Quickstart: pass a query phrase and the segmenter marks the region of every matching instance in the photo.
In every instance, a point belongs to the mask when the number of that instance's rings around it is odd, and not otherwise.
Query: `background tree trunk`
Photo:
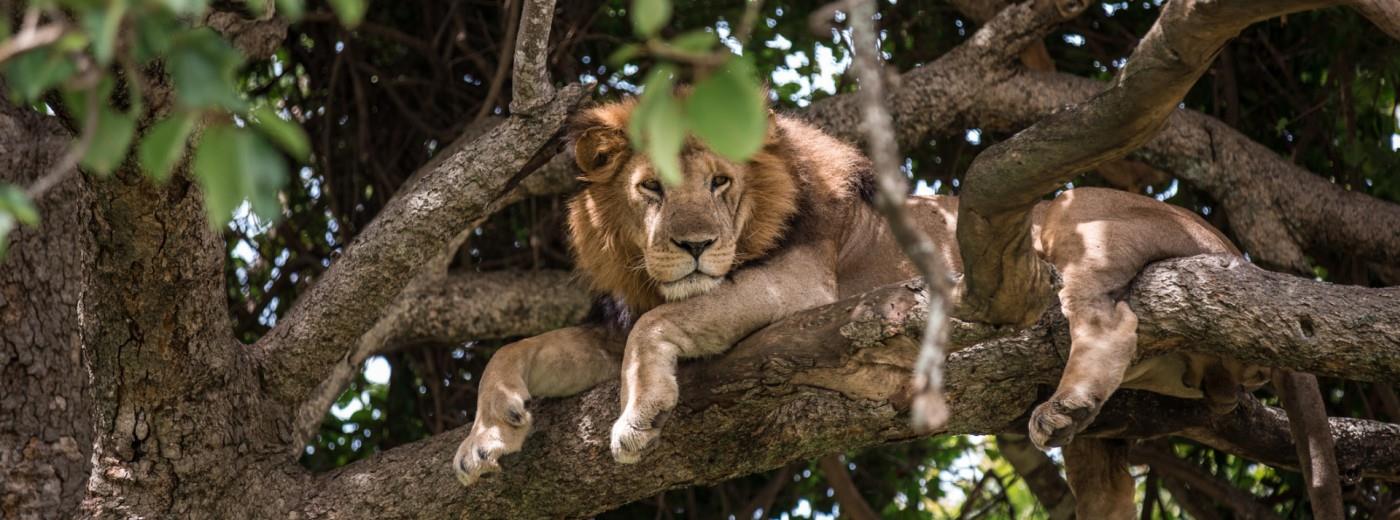
[[[85,185],[69,181],[54,188],[36,205],[45,217],[42,227],[23,227],[10,235],[9,254],[0,268],[0,517],[20,519],[70,515],[76,511],[88,479],[92,432],[92,410],[88,377],[82,358],[83,340],[79,316],[79,302],[84,296],[84,278],[95,247],[88,231],[91,196]],[[0,102],[0,181],[27,185],[49,170],[73,137],[53,119]]]

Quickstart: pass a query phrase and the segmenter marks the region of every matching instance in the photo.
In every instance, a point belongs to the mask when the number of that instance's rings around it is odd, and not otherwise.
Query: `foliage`
[[[193,173],[205,196],[211,224],[222,227],[244,201],[251,201],[254,215],[272,221],[282,214],[277,198],[287,171],[284,154],[299,162],[307,161],[310,147],[303,129],[270,105],[250,103],[238,77],[245,57],[218,33],[199,24],[211,9],[205,0],[38,0],[27,3],[19,30],[4,41],[5,57],[0,63],[10,99],[60,113],[77,132],[74,147],[84,171],[97,176],[108,176],[125,162],[139,133],[145,135],[134,151],[141,170],[151,179],[164,183],[179,164],[191,136],[196,139]],[[152,74],[163,68],[170,75],[178,102],[170,113],[157,114],[144,111],[142,88]],[[16,221],[37,225],[34,213],[24,212],[29,194],[4,186],[8,204],[0,205],[0,245]],[[343,0],[332,3],[345,22],[352,25],[364,14],[364,0]],[[262,16],[270,15],[266,0],[251,0],[235,8]],[[302,0],[278,0],[276,10],[296,17],[303,11]],[[49,175],[67,175],[70,166],[64,165]]]
[[[509,108],[510,29],[520,2],[396,2],[267,0],[209,5],[203,0],[57,0],[26,3],[36,22],[0,24],[0,48],[26,30],[57,27],[59,35],[0,61],[8,96],[61,118],[76,133],[83,171],[95,179],[137,169],[155,183],[183,175],[200,183],[212,222],[225,228],[228,297],[240,340],[254,341],[278,320],[417,168],[463,133],[479,132]],[[825,0],[741,1],[585,0],[558,3],[550,65],[555,79],[595,81],[601,97],[641,93],[644,107],[629,134],[668,179],[678,177],[674,158],[691,136],[740,161],[760,145],[766,128],[764,94],[777,110],[792,110],[856,88],[847,74],[849,43],[840,31],[812,33],[806,16],[828,4]],[[1329,10],[1258,24],[1227,45],[1211,72],[1187,95],[1186,106],[1223,120],[1258,142],[1349,189],[1400,202],[1400,160],[1396,110],[1400,60],[1395,44],[1349,10]],[[343,395],[302,458],[307,468],[326,470],[466,423],[475,411],[475,383],[498,341],[462,345],[412,345],[371,363],[377,372],[361,375]],[[987,439],[948,436],[844,454],[855,486],[882,516],[894,518],[1037,518],[1044,514],[1025,485]],[[816,462],[804,462],[710,486],[671,491],[606,514],[608,518],[737,515],[772,482],[780,484],[760,517],[814,517],[835,514],[839,506]],[[561,197],[540,197],[514,205],[481,224],[458,255],[454,270],[570,268],[563,236]],[[1045,40],[1058,70],[1101,80],[1112,76],[1160,11],[1156,2],[1109,2],[1096,5]],[[942,2],[880,2],[881,47],[889,67],[903,72],[932,61],[970,36],[976,25]],[[1181,441],[1173,449],[1207,474],[1258,496],[1283,517],[1305,515],[1306,497],[1297,476]],[[1004,136],[969,126],[962,135],[941,137],[906,152],[906,169],[921,193],[955,193],[972,157]],[[269,8],[293,21],[281,46],[268,58],[248,62],[226,38],[202,25],[212,8],[263,17]],[[1392,387],[1327,381],[1328,407],[1332,415],[1396,419]],[[1144,184],[1143,192],[1195,211],[1229,232],[1215,201],[1184,183],[1169,179]],[[0,186],[0,238],[15,226],[41,224],[25,187]],[[1346,251],[1313,251],[1322,278],[1345,283],[1375,283]],[[178,103],[169,114],[144,111],[142,88],[167,73]],[[1361,480],[1348,488],[1348,503],[1360,513],[1395,493],[1383,483]],[[1161,496],[1147,517],[1180,518],[1178,500],[1142,479],[1141,493]],[[1075,185],[1109,185],[1111,180],[1089,171]]]

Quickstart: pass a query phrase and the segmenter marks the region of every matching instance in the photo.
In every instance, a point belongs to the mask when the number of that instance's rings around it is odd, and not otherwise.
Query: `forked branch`
[[[965,270],[966,291],[955,314],[962,318],[991,323],[1024,325],[1034,320],[1049,301],[1051,281],[1049,270],[1033,253],[1030,232],[1030,209],[1044,196],[1081,172],[1110,160],[1119,159],[1151,138],[1214,58],[1225,42],[1251,23],[1284,14],[1343,2],[1335,0],[1184,0],[1166,3],[1158,19],[1107,90],[1086,102],[1050,116],[979,155],[970,167],[961,194],[957,233]]]
[[[314,394],[337,393],[340,389],[321,386],[338,360],[344,359],[401,292],[443,253],[466,226],[482,218],[526,176],[557,152],[547,145],[557,140],[566,118],[583,98],[583,90],[574,84],[554,94],[543,66],[554,1],[536,0],[527,5],[518,40],[514,83],[518,101],[526,102],[516,112],[478,138],[460,137],[417,173],[404,186],[283,320],[259,341],[254,350],[273,398],[298,411],[292,450],[300,451],[305,434],[326,410],[313,408],[326,401]]]

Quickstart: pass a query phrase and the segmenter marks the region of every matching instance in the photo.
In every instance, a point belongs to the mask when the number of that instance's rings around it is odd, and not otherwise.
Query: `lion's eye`
[[[711,190],[714,191],[727,185],[731,182],[730,178],[726,176],[715,176],[711,181]]]
[[[639,186],[643,189],[658,195],[661,194],[662,188],[660,182],[655,179],[648,179],[640,183]]]

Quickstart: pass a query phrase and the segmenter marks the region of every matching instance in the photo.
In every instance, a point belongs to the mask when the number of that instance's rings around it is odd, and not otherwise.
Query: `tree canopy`
[[[560,2],[541,17],[527,0],[434,2],[300,1],[56,0],[0,3],[0,65],[7,101],[0,111],[0,169],[0,272],[0,316],[49,275],[83,285],[81,299],[54,288],[55,331],[5,338],[3,376],[25,385],[50,371],[92,374],[73,391],[34,382],[25,401],[58,403],[83,433],[26,434],[36,404],[3,404],[0,442],[37,440],[71,469],[32,471],[0,445],[0,473],[18,486],[58,479],[57,491],[7,491],[0,510],[17,518],[77,514],[84,496],[120,497],[126,476],[205,471],[175,448],[126,435],[150,421],[167,438],[199,434],[179,421],[216,422],[216,438],[185,446],[244,460],[198,490],[228,489],[265,461],[295,458],[301,468],[277,477],[302,486],[337,481],[282,504],[310,516],[352,516],[382,488],[343,484],[388,467],[450,484],[447,450],[474,415],[477,381],[495,349],[516,339],[578,322],[591,300],[570,272],[563,204],[576,186],[572,161],[559,152],[561,122],[583,102],[642,94],[631,143],[656,159],[663,174],[688,133],[736,160],[750,155],[763,137],[768,107],[812,120],[842,138],[866,144],[853,94],[858,91],[846,2],[591,0]],[[1400,15],[1377,1],[1261,20],[1227,41],[1157,136],[1127,156],[1078,173],[1064,188],[1107,185],[1193,210],[1241,246],[1252,262],[1289,278],[1217,278],[1284,300],[1295,294],[1267,289],[1301,279],[1372,288],[1400,285]],[[1058,372],[1056,318],[1053,314],[1018,336],[955,325],[951,342],[971,348],[949,361],[953,432],[981,435],[917,435],[883,395],[866,411],[803,391],[753,390],[754,407],[813,428],[779,435],[791,448],[745,454],[745,432],[679,427],[732,466],[662,484],[648,497],[575,512],[607,518],[1066,518],[1073,508],[1054,453],[1040,453],[1024,437],[1025,414],[1054,380],[997,381],[1006,388],[984,392],[986,371]],[[915,194],[959,194],[979,153],[1105,89],[1160,17],[1162,1],[1101,2],[1001,34],[985,30],[1006,2],[875,1],[879,51],[904,172]],[[1291,451],[1278,396],[1265,389],[1227,418],[1206,417],[1197,404],[1125,391],[1100,421],[1129,429],[1143,518],[1308,517],[1311,498]],[[1336,438],[1347,516],[1389,518],[1400,513],[1400,456],[1394,448],[1400,420],[1395,337],[1375,335],[1350,358],[1321,348],[1274,355],[1317,375]],[[1170,273],[1212,268],[1189,262],[1157,267],[1139,281],[1134,306],[1161,312],[1143,322],[1149,348],[1171,348],[1181,336],[1226,353],[1231,321],[1202,318],[1268,299],[1215,300],[1209,289],[1183,297],[1201,305],[1173,323]],[[895,333],[868,341],[837,334],[818,350],[839,358],[864,345],[917,339],[919,326],[882,314]],[[1396,292],[1339,292],[1315,301],[1376,310],[1371,320],[1393,320]],[[543,417],[610,423],[606,386]],[[687,368],[682,385],[719,382],[727,359]],[[555,422],[530,443],[588,449],[564,439],[577,429]],[[745,341],[744,351],[796,357],[761,333]],[[45,365],[29,352],[70,342],[78,354]],[[554,475],[518,500],[546,502],[569,475]],[[922,300],[893,291],[867,296],[898,308],[922,309]],[[1271,337],[1234,342],[1246,356],[1292,340]],[[414,197],[431,182],[449,202],[424,209]],[[80,264],[62,272],[44,256],[72,249]],[[0,327],[16,331],[42,313],[16,310]],[[1330,315],[1278,321],[1326,332]],[[608,501],[631,495],[622,481],[601,483]],[[538,17],[549,36],[532,43],[520,34]],[[423,496],[460,502],[467,491],[452,486]],[[1027,39],[1025,48],[990,49],[976,34],[1001,42]],[[828,423],[788,409],[796,404],[833,414]],[[205,399],[228,401],[211,410],[180,408]],[[559,453],[532,451],[528,469]],[[692,462],[680,445],[664,461]],[[188,384],[188,399],[158,389]],[[144,368],[144,362],[218,369]],[[685,97],[673,95],[672,84],[694,85]],[[482,504],[510,500],[494,490]],[[468,509],[466,517],[507,514]]]

